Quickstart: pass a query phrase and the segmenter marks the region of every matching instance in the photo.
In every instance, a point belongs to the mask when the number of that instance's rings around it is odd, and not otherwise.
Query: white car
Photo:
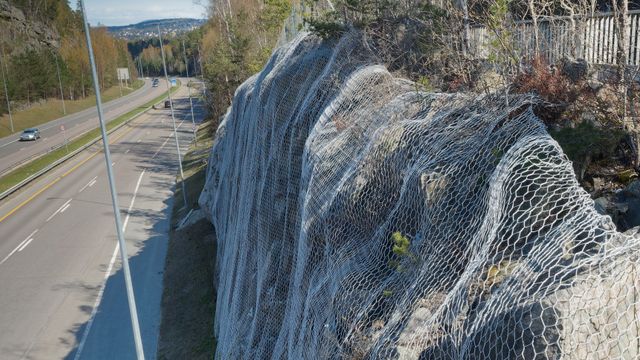
[[[24,130],[22,134],[20,136],[20,141],[34,141],[40,138],[40,134],[38,129],[36,128],[29,128]]]

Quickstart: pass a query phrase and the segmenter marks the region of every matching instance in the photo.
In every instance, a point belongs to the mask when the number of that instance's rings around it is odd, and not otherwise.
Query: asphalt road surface
[[[64,143],[65,138],[72,138],[99,126],[96,110],[94,106],[84,110],[49,122],[38,126],[42,138],[35,141],[25,142],[19,141],[20,132],[0,139],[0,175],[16,165],[26,160]],[[152,87],[151,80],[145,80],[145,84],[139,89],[124,97],[107,102],[103,106],[106,121],[108,122],[148,102],[166,92],[166,82],[162,79],[158,87]],[[63,124],[66,131],[60,130]]]
[[[19,193],[0,204],[0,310],[0,359],[135,359],[135,352],[121,267],[102,145],[96,144]],[[167,244],[170,212],[177,171],[177,157],[169,110],[160,109],[148,112],[110,136],[112,157],[136,297],[146,359],[155,359],[160,319],[160,303],[162,287],[162,275]],[[178,133],[182,150],[186,150],[193,136],[186,87],[176,93]]]

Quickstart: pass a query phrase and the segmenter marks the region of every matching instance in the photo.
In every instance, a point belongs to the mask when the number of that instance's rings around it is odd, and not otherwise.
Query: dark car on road
[[[170,108],[171,106],[170,100],[169,102],[168,100],[164,102],[164,108]]]
[[[20,136],[20,141],[34,141],[40,138],[40,134],[38,129],[36,128],[29,128],[24,130],[22,134]]]

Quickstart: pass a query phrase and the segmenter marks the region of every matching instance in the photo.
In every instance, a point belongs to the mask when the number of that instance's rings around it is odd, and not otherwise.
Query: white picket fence
[[[616,57],[618,42],[617,30],[614,25],[615,20],[612,14],[600,14],[595,16],[539,20],[538,25],[539,53],[552,63],[567,57],[578,59],[583,59],[592,64],[616,64]],[[514,23],[508,30],[512,35],[515,50],[521,58],[530,58],[536,53],[535,48],[534,26],[532,21],[520,21]],[[469,41],[469,48],[472,55],[477,58],[487,58],[491,53],[497,51],[491,46],[492,39],[495,39],[495,34],[487,28],[478,26],[470,28]],[[630,26],[628,30],[629,46],[626,50],[628,57],[628,65],[640,66],[640,11],[630,11]]]

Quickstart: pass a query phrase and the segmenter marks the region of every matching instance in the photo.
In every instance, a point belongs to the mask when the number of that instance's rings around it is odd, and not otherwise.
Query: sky
[[[96,0],[84,0],[89,22],[93,26],[100,24],[109,26],[134,24],[146,20],[170,18],[205,18],[205,8],[203,4],[207,4],[208,0]]]

